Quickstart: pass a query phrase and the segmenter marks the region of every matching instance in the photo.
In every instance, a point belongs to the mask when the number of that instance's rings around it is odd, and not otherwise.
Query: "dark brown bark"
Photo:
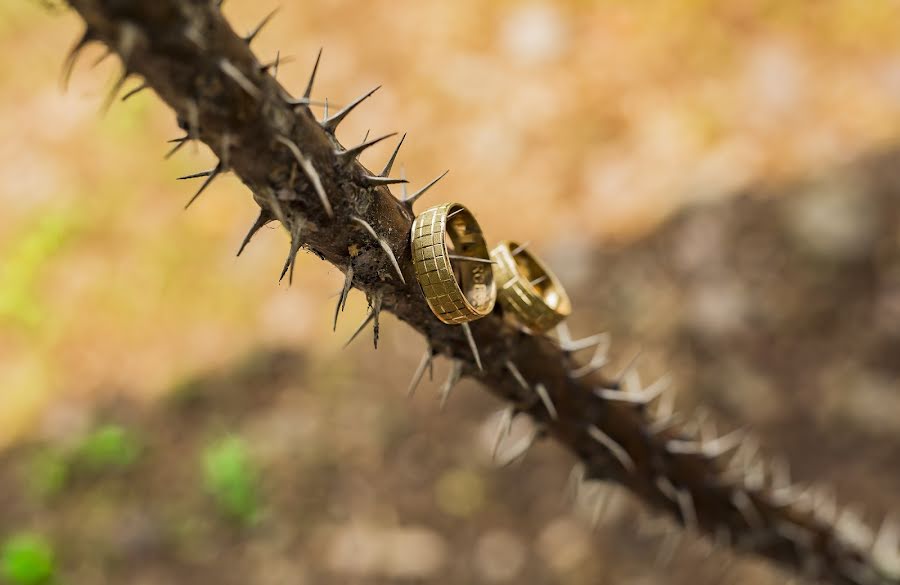
[[[372,306],[385,308],[426,336],[434,351],[459,361],[464,375],[478,379],[484,387],[534,419],[543,434],[560,442],[583,463],[587,479],[615,481],[625,486],[653,508],[666,512],[687,528],[704,533],[722,544],[766,557],[788,568],[840,584],[900,584],[897,568],[871,551],[871,536],[849,522],[836,522],[829,505],[787,486],[753,458],[735,454],[740,448],[717,454],[715,441],[691,436],[685,429],[657,418],[648,403],[596,372],[577,378],[570,373],[581,365],[573,356],[574,346],[546,336],[529,336],[509,326],[497,312],[471,325],[485,369],[479,372],[461,327],[441,324],[430,311],[416,283],[410,260],[409,232],[413,215],[409,206],[396,200],[385,186],[372,186],[368,170],[338,153],[344,149],[305,106],[292,106],[288,92],[260,65],[245,40],[235,34],[211,0],[69,0],[87,24],[86,40],[102,42],[121,57],[128,75],[139,75],[176,113],[183,127],[219,155],[221,170],[234,172],[249,188],[262,211],[261,219],[277,218],[293,236],[292,250],[301,244],[345,272],[352,266],[352,285],[368,294]],[[365,220],[394,252],[406,283],[401,282],[386,252],[354,216]],[[554,419],[534,389],[542,384],[558,414]],[[525,386],[512,375],[509,363],[521,372]],[[326,195],[334,216],[328,213],[321,191]],[[314,175],[322,183],[319,191],[314,184]]]

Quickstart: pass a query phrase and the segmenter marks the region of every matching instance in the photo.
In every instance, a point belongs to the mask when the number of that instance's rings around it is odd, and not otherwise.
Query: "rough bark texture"
[[[375,308],[385,308],[426,336],[434,351],[459,361],[464,375],[478,379],[486,388],[535,420],[541,432],[563,444],[583,463],[586,479],[620,482],[653,508],[667,512],[687,529],[708,535],[718,543],[769,558],[787,568],[839,584],[900,584],[896,547],[889,535],[881,539],[848,516],[840,517],[828,500],[790,485],[783,475],[772,472],[737,442],[731,446],[690,432],[666,413],[660,414],[638,389],[625,388],[595,372],[576,378],[570,374],[581,365],[573,354],[578,345],[549,337],[526,335],[507,324],[498,312],[471,324],[485,370],[480,372],[461,328],[440,323],[429,310],[415,280],[410,259],[409,234],[413,213],[383,186],[372,186],[367,169],[338,153],[343,150],[327,127],[316,120],[307,107],[292,105],[289,95],[255,58],[246,41],[234,33],[212,0],[69,0],[88,25],[85,40],[102,42],[121,57],[127,73],[140,76],[175,112],[191,138],[203,141],[219,156],[223,170],[233,171],[250,189],[265,218],[278,218],[292,235],[292,239],[346,272],[352,265],[352,285],[366,293]],[[353,217],[363,218],[394,252],[406,282],[402,283],[383,248]],[[557,414],[553,417],[535,390],[539,384],[545,387]],[[334,213],[328,214],[312,177],[319,179]],[[521,370],[525,386],[511,374],[509,363]]]

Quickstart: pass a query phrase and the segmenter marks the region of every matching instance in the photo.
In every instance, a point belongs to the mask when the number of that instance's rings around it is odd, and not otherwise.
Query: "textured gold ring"
[[[473,215],[463,206],[457,203],[446,203],[428,209],[417,216],[413,223],[411,232],[412,252],[416,276],[430,308],[442,322],[450,324],[461,324],[486,316],[493,309],[497,295],[489,252],[480,228]]]
[[[511,241],[504,241],[492,250],[491,257],[495,262],[494,272],[498,289],[498,299],[506,315],[531,332],[542,333],[552,328],[571,314],[571,304],[568,296],[554,274],[536,257],[523,246]]]

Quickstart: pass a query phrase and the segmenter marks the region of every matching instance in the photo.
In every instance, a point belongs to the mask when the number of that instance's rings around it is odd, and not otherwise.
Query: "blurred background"
[[[331,313],[343,274],[307,254],[299,259],[293,287],[276,283],[289,243],[280,229],[263,229],[239,260],[233,254],[257,212],[247,192],[234,177],[219,181],[186,213],[182,208],[196,188],[173,178],[212,166],[205,148],[186,147],[168,161],[162,158],[179,131],[172,115],[149,91],[99,112],[120,65],[94,45],[84,52],[67,91],[60,89],[61,63],[82,28],[75,14],[34,1],[0,3],[0,223],[0,583],[222,583],[783,583],[785,578],[762,563],[715,554],[694,538],[677,539],[618,490],[598,487],[572,503],[563,496],[572,459],[553,444],[539,445],[516,467],[496,470],[489,457],[497,403],[472,383],[464,383],[441,414],[435,392],[446,366],[409,401],[404,391],[425,342],[388,316],[377,353],[364,335],[346,350],[340,348],[365,315],[365,299],[354,292],[334,334]],[[576,302],[571,328],[577,336],[608,329],[614,336],[612,372],[641,349],[645,379],[671,371],[682,407],[712,416],[725,429],[746,423],[760,435],[767,452],[788,456],[800,481],[824,481],[874,525],[900,505],[900,40],[900,4],[894,0],[617,2],[596,0],[460,0],[453,2],[324,0],[287,4],[253,45],[261,60],[283,57],[278,79],[296,93],[302,91],[319,46],[325,49],[313,96],[341,105],[378,83],[385,87],[340,127],[344,144],[391,131],[409,132],[399,159],[414,188],[451,169],[426,202],[455,199],[474,210],[489,238],[527,241],[554,266]],[[248,31],[276,5],[228,0],[224,11],[238,32]],[[380,167],[394,145],[385,143],[363,155],[370,167]]]

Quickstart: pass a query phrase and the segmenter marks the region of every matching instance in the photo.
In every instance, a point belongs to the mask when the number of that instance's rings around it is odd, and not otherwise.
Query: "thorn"
[[[254,99],[259,100],[261,96],[260,91],[246,76],[244,73],[228,60],[224,58],[219,60],[219,68],[239,86],[243,90]]]
[[[441,387],[440,392],[440,409],[443,410],[453,388],[460,379],[462,374],[462,369],[463,365],[461,361],[455,360],[452,365],[452,367],[447,379]]]
[[[368,186],[381,186],[386,185],[401,184],[408,181],[406,179],[385,177],[380,177],[369,175],[363,175],[362,178],[364,183]]]
[[[578,500],[581,486],[584,481],[586,476],[586,472],[584,464],[579,462],[572,466],[572,469],[569,474],[564,492],[565,497],[568,501],[575,502]]]
[[[170,143],[175,143],[175,145],[165,154],[164,159],[168,159],[172,156],[186,144],[189,142],[190,138],[187,134],[183,137],[167,141]]]
[[[372,310],[374,315],[373,334],[374,348],[377,350],[380,331],[380,326],[379,319],[382,307],[383,299],[383,292],[380,290],[373,294],[374,300],[372,304]]]
[[[402,202],[406,203],[410,209],[421,196],[425,194],[428,190],[449,173],[449,168],[440,175],[411,196],[407,197],[405,191],[405,186],[404,189]],[[405,172],[401,175],[405,182]]]
[[[297,145],[291,140],[286,137],[278,135],[276,140],[287,147],[291,152],[308,178],[311,182],[319,197],[322,205],[329,217],[334,217],[333,209],[322,185],[320,177],[309,159],[304,156]]]
[[[509,371],[520,386],[524,389],[530,391],[530,387],[521,373],[515,364],[512,361],[508,360],[505,362],[505,366]]]
[[[425,372],[426,368],[428,368],[433,359],[432,349],[429,346],[426,350],[420,363],[414,373],[407,391],[407,397],[412,397],[416,390]]]
[[[83,34],[70,49],[63,63],[61,79],[61,86],[64,91],[68,89],[68,84],[78,58],[81,52],[88,44],[96,39],[93,32],[90,28],[86,28]]]
[[[512,425],[515,415],[515,410],[512,406],[508,406],[501,411],[500,417],[492,446],[491,455],[491,461],[495,462],[503,438],[508,437],[511,431]]]
[[[370,311],[366,318],[350,338],[345,344],[344,347],[345,348],[358,336],[369,323],[373,321],[375,317],[375,311]]]
[[[272,74],[273,78],[277,79],[279,71],[280,65],[292,62],[295,60],[290,57],[281,58],[279,49],[276,53],[276,58],[272,61],[261,65],[259,69],[261,73],[265,73],[272,69]],[[303,100],[308,104],[310,100]]]
[[[310,98],[314,82],[319,64],[322,54],[322,48],[320,48],[317,55],[311,74],[309,78],[307,86],[304,92],[303,97],[308,100]]]
[[[351,263],[346,272],[344,283],[337,302],[335,309],[333,331],[336,331],[336,326],[338,319],[339,312],[344,310],[349,292],[351,288],[354,274],[354,269]]]
[[[188,134],[191,139],[199,139],[199,108],[197,102],[194,100],[188,100],[186,108],[187,108]]]
[[[523,251],[530,245],[530,241],[523,244],[522,244],[511,251],[511,256],[515,256],[522,252]]]
[[[274,10],[267,15],[253,30],[244,37],[244,40],[249,46],[252,42],[260,32],[280,10],[280,7]]]
[[[609,345],[611,340],[610,334],[606,332],[586,337],[578,340],[566,339],[559,339],[560,347],[565,351],[571,353],[603,344]]]
[[[676,502],[679,508],[682,521],[686,530],[689,532],[698,533],[699,525],[693,498],[689,490],[685,489],[678,489],[676,492]]]
[[[109,92],[101,108],[101,113],[104,114],[108,112],[112,104],[115,100],[116,95],[119,93],[130,75],[129,71],[125,67]]]
[[[630,403],[645,406],[663,394],[669,387],[672,381],[668,376],[664,376],[643,390],[628,392],[630,391],[603,389],[597,389],[593,392],[599,397],[606,400]]]
[[[405,132],[401,138],[391,156],[385,165],[380,174],[381,177],[385,177],[389,176],[391,171],[397,155],[405,139],[407,134]]]
[[[271,189],[265,189],[265,196],[276,218],[282,225],[287,226],[288,222],[283,210],[280,202]]]
[[[279,278],[279,283],[283,280],[284,276],[289,273],[289,287],[292,283],[296,256],[301,246],[301,221],[295,218],[291,231],[291,241],[288,255]]]
[[[611,501],[615,495],[616,491],[612,488],[605,488],[598,492],[596,498],[592,512],[591,523],[592,530],[596,530],[600,524],[608,509]]]
[[[479,370],[484,372],[479,352],[468,322],[463,322],[461,325],[477,366]]]
[[[220,161],[208,174],[207,178],[198,190],[185,205],[185,209],[189,208],[194,202],[204,191],[221,172],[223,169]],[[203,176],[205,175],[199,174],[195,176]],[[183,178],[194,178],[189,176]]]
[[[742,429],[738,429],[720,437],[707,442],[675,439],[667,441],[665,447],[667,451],[674,454],[691,455],[701,455],[709,459],[715,459],[736,448],[741,444],[745,437],[745,433]]]
[[[455,260],[489,264],[496,264],[496,262],[492,260],[479,258],[475,257],[464,256],[452,254],[447,254],[447,258]]]
[[[325,119],[322,123],[322,127],[328,132],[333,134],[340,122],[361,103],[381,87],[378,86],[364,94],[346,106],[332,117]]]
[[[323,122],[328,119],[329,111],[329,107],[328,98],[326,97],[324,101],[323,116]]]
[[[569,377],[576,379],[589,375],[599,370],[608,363],[608,353],[611,342],[611,336],[607,333],[602,333],[594,337],[600,340],[596,344],[595,351],[590,361],[586,364],[569,372]],[[564,342],[567,346],[572,347],[572,340]]]
[[[407,187],[407,183],[401,183],[401,197],[400,201],[405,202],[408,197]],[[405,166],[401,165],[400,176],[403,179],[407,179],[406,171]]]
[[[748,494],[742,490],[735,490],[732,494],[731,501],[740,513],[750,528],[755,531],[762,530],[765,526],[765,522]]]
[[[122,96],[121,101],[124,102],[140,92],[150,87],[148,83],[144,82],[139,85],[133,89],[127,92]]]
[[[635,465],[633,460],[626,450],[618,443],[594,425],[588,427],[588,434],[596,441],[605,447],[613,455],[626,471],[631,472],[635,471]]]
[[[510,452],[508,456],[504,461],[500,463],[500,467],[507,467],[520,460],[526,455],[528,451],[534,444],[540,434],[540,430],[538,428],[534,428],[530,433],[511,448],[509,450]]]
[[[533,287],[542,282],[546,281],[549,277],[545,275],[533,280],[528,283]]]
[[[207,177],[211,175],[215,172],[215,167],[207,171],[203,171],[187,175],[181,176],[176,178],[176,180],[186,180],[203,177]]]
[[[260,208],[259,215],[247,233],[240,246],[236,256],[240,256],[243,251],[255,234],[263,227],[275,219],[274,215],[268,210],[264,208]]]
[[[551,419],[556,420],[558,419],[558,414],[556,409],[546,388],[543,384],[539,383],[535,385],[535,390],[550,415]]]
[[[361,144],[346,150],[341,151],[335,150],[334,153],[341,164],[348,164],[356,160],[361,153],[370,147],[386,139],[396,135],[396,133],[391,133],[372,140],[367,142],[364,140]]]
[[[405,279],[403,275],[398,262],[388,242],[384,239],[379,237],[370,224],[358,216],[351,216],[351,220],[356,222],[364,227],[369,233],[378,243],[382,248],[388,257],[397,273],[400,278],[401,282],[405,284]]]

